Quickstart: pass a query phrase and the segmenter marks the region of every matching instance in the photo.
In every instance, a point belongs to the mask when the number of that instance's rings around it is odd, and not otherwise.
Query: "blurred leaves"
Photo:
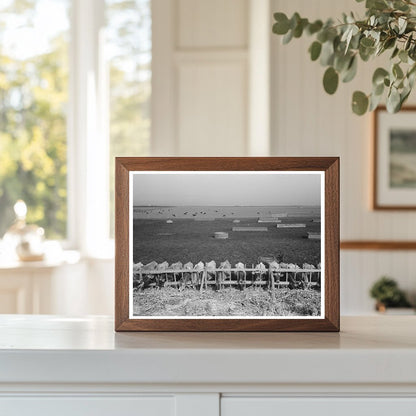
[[[50,52],[25,59],[12,58],[5,53],[0,46],[0,166],[0,237],[14,220],[13,206],[17,199],[24,199],[29,208],[27,220],[45,228],[48,238],[66,238],[67,201],[66,196],[66,164],[67,160],[66,125],[66,112],[68,88],[68,43],[63,33],[53,40]],[[17,9],[25,6],[25,2],[15,2]]]
[[[351,82],[357,74],[359,60],[366,62],[388,52],[391,65],[385,68],[377,68],[373,75],[372,84],[372,90],[368,95],[358,91],[354,92],[352,102],[352,109],[355,114],[361,115],[376,108],[384,97],[389,112],[399,112],[414,87],[416,68],[416,43],[415,39],[416,23],[416,2],[409,0],[365,0],[365,19],[357,19],[353,13],[343,14],[342,18],[336,21],[329,19],[325,22],[318,20],[312,22],[296,13],[290,18],[280,12],[274,15],[276,22],[272,32],[279,34],[284,34],[283,43],[288,43],[294,38],[300,37],[305,33],[315,38],[308,50],[312,61],[319,61],[322,66],[326,68],[323,76],[323,88],[329,94],[335,94],[340,79],[344,82]],[[364,0],[355,0],[363,4]]]
[[[24,199],[28,206],[28,221],[35,222],[45,228],[48,238],[65,238],[67,219],[67,130],[68,92],[68,32],[58,30],[56,37],[51,40],[45,52],[26,59],[18,59],[6,51],[3,40],[9,25],[18,20],[23,28],[32,26],[36,11],[36,0],[14,0],[0,6],[0,238],[14,219],[13,206],[17,199]],[[110,101],[110,202],[114,197],[114,156],[135,155],[145,155],[148,151],[150,132],[151,58],[151,13],[149,0],[106,0],[107,22],[107,36],[111,45],[111,59],[109,63]],[[114,214],[114,205],[110,206]]]
[[[332,67],[328,67],[326,71],[325,72],[323,80],[323,84],[325,91],[329,94],[334,94],[336,91],[338,86],[339,78],[338,72]]]

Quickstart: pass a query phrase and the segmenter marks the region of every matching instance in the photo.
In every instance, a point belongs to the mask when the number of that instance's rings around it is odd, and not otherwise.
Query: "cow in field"
[[[183,266],[181,262],[178,262],[171,264],[169,267],[170,270],[173,270],[173,272],[169,273],[173,278],[175,285],[177,282],[177,278],[180,274],[180,272],[175,272],[175,270],[182,270],[183,268]]]
[[[216,279],[216,288],[217,290],[222,289],[225,287],[224,282],[227,280],[231,281],[231,266],[230,262],[227,260],[225,261],[220,263],[219,267],[219,271],[217,272]]]
[[[138,274],[142,268],[143,267],[143,263],[139,262],[140,263],[133,264],[133,274]]]
[[[237,269],[235,273],[236,273],[237,281],[238,286],[240,289],[241,290],[246,288],[246,276],[245,265],[241,262],[237,262],[239,263],[235,264],[235,268]]]
[[[205,288],[207,288],[207,282],[214,279],[215,282],[217,282],[216,277],[216,263],[213,259],[212,261],[206,263],[204,269],[204,271],[200,288],[202,289],[205,282]]]
[[[157,265],[155,270],[159,272],[155,274],[156,282],[157,287],[160,288],[163,286],[167,279],[167,274],[165,271],[169,266],[168,262],[164,261],[165,262],[160,263]]]
[[[196,279],[194,280],[193,278],[194,274],[193,269],[194,271],[194,267],[192,262],[189,262],[183,265],[183,269],[186,270],[182,275],[182,279],[180,289],[181,290],[185,289],[188,283],[189,281],[194,289],[195,289],[195,285]]]
[[[314,270],[316,270],[315,266],[311,264],[305,263],[303,263],[302,268],[302,269],[306,270],[310,270],[310,272],[302,272],[302,284],[304,289],[308,289],[311,287],[312,279],[312,275]]]
[[[142,280],[140,272],[143,267],[143,263],[139,262],[140,263],[133,264],[132,273],[133,271],[133,288],[135,288],[139,287],[141,280]]]
[[[204,263],[201,261],[194,265],[192,276],[192,280],[193,284],[200,288],[202,284],[202,279],[204,272],[204,267],[205,269]]]
[[[298,289],[302,287],[302,285],[298,280],[298,274],[297,270],[299,269],[299,266],[295,264],[291,263],[287,265],[287,268],[291,270],[288,274],[288,279],[289,283],[288,288],[291,289]]]
[[[280,276],[279,269],[280,267],[278,262],[276,261],[269,262],[268,286],[268,289],[273,289],[277,282],[277,284],[280,289]]]
[[[263,275],[264,277],[267,273],[267,269],[264,263],[261,262],[255,266],[255,269],[253,273],[254,279],[254,280],[253,284],[258,288],[260,284],[260,283],[263,279]]]
[[[145,265],[142,265],[142,267],[136,271],[136,274],[133,274],[133,287],[137,287],[139,289],[144,289],[150,286],[153,282],[155,278],[155,277],[152,273],[148,273],[146,272],[153,271],[156,269],[157,263],[153,261]]]

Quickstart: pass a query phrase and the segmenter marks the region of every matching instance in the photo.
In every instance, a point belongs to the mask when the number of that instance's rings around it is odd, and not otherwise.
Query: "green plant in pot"
[[[409,96],[414,86],[416,77],[416,0],[365,0],[365,18],[360,19],[352,13],[345,14],[338,20],[328,19],[327,21],[317,20],[312,22],[296,13],[290,18],[280,11],[274,14],[275,22],[272,29],[275,34],[283,36],[283,43],[287,44],[294,38],[300,38],[303,34],[311,35],[314,39],[309,48],[310,57],[312,61],[319,61],[322,66],[326,68],[323,78],[323,87],[328,94],[334,94],[338,88],[339,82],[350,82],[356,76],[359,61],[366,62],[378,56],[389,54],[389,63],[386,67],[382,66],[376,69],[372,78],[372,89],[370,93],[355,91],[352,97],[352,111],[358,115],[374,110],[385,96],[387,110],[392,113],[398,112]],[[364,0],[355,0],[361,4]]]
[[[411,306],[404,293],[398,286],[397,282],[393,279],[386,276],[383,276],[378,280],[374,283],[370,290],[370,296],[376,300],[376,309],[381,312],[385,312],[386,308],[412,307]]]

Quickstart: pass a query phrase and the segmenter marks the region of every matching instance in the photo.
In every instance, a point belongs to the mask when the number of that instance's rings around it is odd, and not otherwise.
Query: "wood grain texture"
[[[115,202],[115,291],[115,327],[118,328],[129,318],[129,171],[117,157],[115,167],[116,171]]]
[[[340,248],[343,250],[387,250],[391,251],[410,250],[416,250],[416,241],[384,241],[370,240],[356,241],[350,240],[352,241],[342,241],[340,244]]]
[[[372,152],[373,166],[372,187],[373,185],[372,200],[372,206],[374,210],[406,211],[412,211],[416,210],[416,205],[411,206],[389,205],[381,205],[378,201],[378,185],[377,181],[378,173],[378,136],[379,130],[378,125],[379,115],[381,111],[387,111],[385,106],[379,106],[373,113],[372,117],[373,133],[373,147]],[[403,112],[416,112],[416,106],[406,106],[399,111]]]
[[[116,243],[115,278],[115,331],[261,331],[265,332],[278,331],[339,331],[339,168],[339,157],[306,157],[288,158],[284,157],[228,158],[221,157],[217,158],[170,158],[126,158],[116,158],[116,214],[115,235]],[[189,319],[184,318],[172,319],[129,319],[129,175],[130,171],[306,171],[325,171],[325,289],[325,317],[321,319]]]

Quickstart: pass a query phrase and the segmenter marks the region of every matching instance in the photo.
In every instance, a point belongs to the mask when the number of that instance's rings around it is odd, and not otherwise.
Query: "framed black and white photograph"
[[[388,209],[397,210],[416,209],[416,108],[412,107],[403,108],[400,113],[391,114],[383,106],[374,112],[374,159],[373,192],[373,209]]]
[[[339,279],[338,158],[117,158],[116,190],[117,194],[116,247],[116,330],[178,330],[213,331],[220,330],[244,331],[253,330],[337,330],[339,315]]]

